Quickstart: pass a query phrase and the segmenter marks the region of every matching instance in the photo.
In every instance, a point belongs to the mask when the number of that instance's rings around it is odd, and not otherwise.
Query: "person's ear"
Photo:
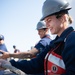
[[[62,23],[66,22],[67,20],[67,15],[65,14],[66,15],[62,15],[62,17],[60,19]]]

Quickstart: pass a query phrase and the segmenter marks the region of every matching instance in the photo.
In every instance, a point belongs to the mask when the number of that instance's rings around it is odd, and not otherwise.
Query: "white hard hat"
[[[46,0],[43,5],[42,9],[42,13],[43,15],[41,19],[41,21],[45,19],[47,17],[54,14],[63,10],[67,10],[71,9],[71,6],[68,4],[70,3],[65,0]]]
[[[37,24],[37,29],[36,27],[37,30],[45,28],[47,28],[45,22],[41,21],[40,20]]]

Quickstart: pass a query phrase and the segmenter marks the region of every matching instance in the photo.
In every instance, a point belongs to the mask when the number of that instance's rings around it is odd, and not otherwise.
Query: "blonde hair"
[[[73,20],[71,16],[67,16],[70,18],[68,18],[69,24],[72,24]]]
[[[69,16],[68,10],[63,10],[57,13],[55,13],[56,17],[56,18],[60,18],[62,15],[67,14],[68,16],[69,25],[70,24],[72,24],[73,20],[71,16]]]

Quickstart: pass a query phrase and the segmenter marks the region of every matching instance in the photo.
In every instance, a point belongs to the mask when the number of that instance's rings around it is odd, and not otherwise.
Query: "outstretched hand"
[[[10,57],[9,54],[9,52],[6,52],[2,50],[0,50],[1,55],[0,53],[0,59],[6,59]]]

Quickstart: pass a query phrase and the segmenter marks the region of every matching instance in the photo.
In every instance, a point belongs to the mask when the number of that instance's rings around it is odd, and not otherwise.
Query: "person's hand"
[[[0,70],[8,69],[18,75],[28,75],[24,73],[24,72],[17,68],[13,66],[12,66],[10,62],[3,59],[0,59]]]
[[[10,57],[9,54],[11,53],[7,52],[6,52],[2,50],[0,50],[0,52],[3,54],[0,54],[0,59],[6,59]]]
[[[11,63],[10,62],[3,59],[0,59],[0,70],[5,70],[6,69],[5,65],[9,65],[10,67]]]
[[[6,69],[2,67],[0,62],[0,70],[4,70]]]

